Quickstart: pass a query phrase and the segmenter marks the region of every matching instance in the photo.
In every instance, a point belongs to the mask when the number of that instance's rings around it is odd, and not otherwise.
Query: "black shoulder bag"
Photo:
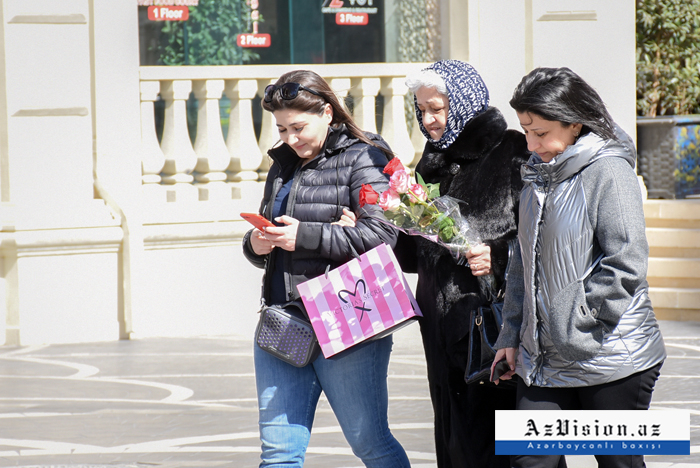
[[[486,281],[479,277],[480,284],[485,291],[488,298],[488,304],[471,311],[469,334],[469,347],[465,379],[468,384],[481,384],[490,383],[491,366],[494,360],[496,352],[494,347],[503,324],[502,314],[507,278],[507,273],[516,239],[508,241],[508,261],[504,281],[497,293],[493,294],[492,287]],[[500,384],[515,385],[515,380],[501,380]]]

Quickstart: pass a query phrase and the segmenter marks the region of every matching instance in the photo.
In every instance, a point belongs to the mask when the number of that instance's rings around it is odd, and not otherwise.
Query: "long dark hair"
[[[354,137],[363,142],[380,149],[390,160],[395,156],[390,150],[369,139],[365,134],[354,122],[351,115],[347,111],[326,81],[315,72],[308,70],[296,70],[283,74],[274,85],[279,86],[286,83],[297,83],[318,93],[318,95],[302,90],[298,94],[294,99],[286,100],[281,97],[279,92],[273,93],[271,101],[266,103],[264,98],[261,104],[264,110],[271,112],[283,109],[288,109],[322,115],[326,104],[331,106],[333,113],[333,117],[330,125],[336,128],[343,124]]]
[[[546,120],[553,121],[558,121],[565,126],[577,123],[582,124],[582,135],[591,132],[605,139],[616,139],[613,121],[598,93],[578,75],[568,68],[536,68],[523,78],[516,88],[509,105],[518,113],[530,113],[535,114]]]

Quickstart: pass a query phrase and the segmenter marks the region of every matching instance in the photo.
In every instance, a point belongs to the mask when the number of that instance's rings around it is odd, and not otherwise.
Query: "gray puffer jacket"
[[[521,172],[525,185],[521,194],[519,224],[519,246],[510,264],[504,312],[504,326],[497,343],[496,348],[519,347],[516,370],[526,384],[547,387],[572,387],[602,384],[651,368],[665,359],[665,348],[648,295],[647,272],[648,252],[641,194],[634,169],[636,154],[632,140],[616,126],[617,140],[604,140],[592,133],[583,136],[550,163],[545,163],[534,153]]]
[[[301,160],[290,146],[283,144],[267,152],[273,161],[265,186],[260,212],[265,218],[271,219],[275,199],[284,182],[294,177],[286,208],[286,214],[300,221],[297,233],[295,250],[291,252],[276,247],[269,255],[256,255],[250,243],[251,230],[245,236],[243,242],[243,253],[252,264],[269,272],[273,270],[276,262],[283,262],[284,270],[285,293],[288,300],[299,299],[297,285],[322,274],[329,268],[335,268],[383,243],[395,247],[398,234],[395,229],[376,220],[381,216],[381,208],[377,205],[359,206],[359,195],[363,184],[370,184],[376,192],[383,192],[389,188],[388,177],[383,170],[388,161],[386,156],[380,149],[362,142],[351,134],[344,125],[337,128],[331,127],[321,152],[313,160],[302,166]],[[340,219],[344,207],[357,214],[356,226],[348,227],[332,224]],[[269,305],[271,282],[267,274],[263,283],[263,298]],[[378,135],[366,133],[368,138],[387,148],[386,142]]]

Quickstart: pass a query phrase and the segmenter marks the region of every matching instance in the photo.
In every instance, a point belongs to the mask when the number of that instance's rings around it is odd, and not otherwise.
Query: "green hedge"
[[[636,22],[637,62],[637,114],[642,116],[700,114],[700,0],[637,0]]]
[[[250,9],[245,0],[199,0],[198,6],[189,8],[189,20],[185,22],[179,21],[164,21],[158,47],[160,54],[160,65],[231,65],[245,63],[260,57],[255,52],[238,46],[236,42],[238,33],[250,31],[249,17]]]

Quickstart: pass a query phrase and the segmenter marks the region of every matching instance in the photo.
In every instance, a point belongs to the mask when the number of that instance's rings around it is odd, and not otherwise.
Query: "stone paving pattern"
[[[199,337],[195,338],[152,338],[129,341],[83,344],[66,344],[30,347],[0,347],[0,467],[132,468],[139,467],[199,468],[216,467],[257,467],[259,462],[259,448],[251,340],[234,337]],[[395,334],[389,379],[390,393],[390,424],[395,435],[406,449],[414,468],[435,468],[432,432],[432,415],[418,326],[412,325]],[[699,468],[700,462],[700,323],[663,321],[661,325],[669,354],[651,404],[655,408],[682,408],[691,410],[691,455],[646,457],[649,468]],[[362,466],[348,448],[327,401],[321,398],[305,466],[309,468],[346,468]],[[566,457],[570,468],[596,466],[593,456]]]

